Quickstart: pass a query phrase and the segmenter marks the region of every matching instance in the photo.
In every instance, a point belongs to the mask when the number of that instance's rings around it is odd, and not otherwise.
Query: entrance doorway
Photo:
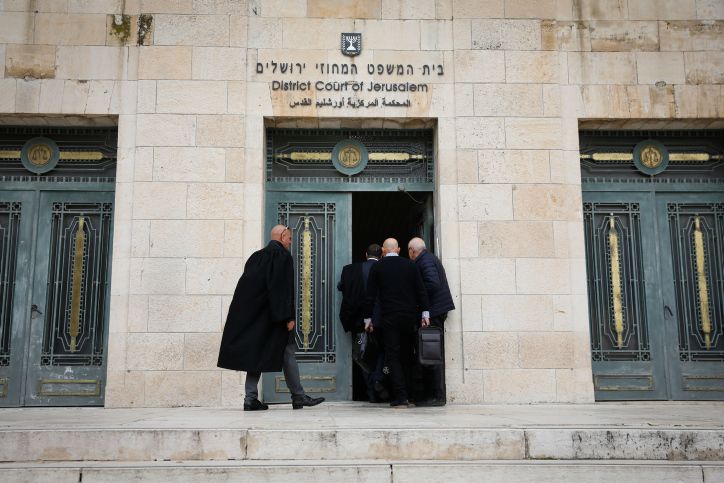
[[[363,260],[366,247],[371,243],[381,244],[386,237],[395,237],[404,248],[411,237],[420,236],[433,248],[433,133],[432,129],[398,130],[329,129],[323,130],[268,128],[267,139],[265,234],[276,224],[284,224],[292,229],[292,254],[294,258],[297,320],[293,334],[305,392],[324,396],[329,400],[353,400],[354,394],[351,336],[343,330],[338,315],[342,297],[337,287],[342,268],[349,263]],[[289,394],[282,373],[266,373],[262,381],[265,402],[289,402]],[[355,155],[334,164],[334,153],[353,151]],[[360,170],[350,174],[358,160],[363,160]]]

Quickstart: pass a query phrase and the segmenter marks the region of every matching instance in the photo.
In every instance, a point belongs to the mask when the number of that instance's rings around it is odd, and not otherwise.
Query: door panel
[[[41,192],[39,206],[36,258],[32,296],[30,302],[35,309],[31,311],[25,405],[103,405],[103,386],[105,378],[112,231],[113,193],[98,192],[74,193],[58,191]]]
[[[664,350],[662,344],[662,317],[658,310],[660,297],[656,280],[658,276],[655,255],[655,227],[652,217],[645,215],[652,211],[653,203],[651,195],[646,193],[617,193],[615,198],[606,193],[586,193],[584,204],[584,220],[589,300],[589,317],[591,328],[592,360],[596,398],[608,400],[635,399],[663,399],[667,397]]]
[[[295,267],[296,323],[294,334],[303,386],[308,394],[322,394],[330,400],[351,400],[351,388],[350,341],[336,319],[341,298],[336,288],[336,278],[343,265],[349,263],[350,257],[351,205],[351,193],[309,193],[267,192],[266,233],[276,224],[284,224],[292,229],[292,252]],[[266,402],[289,402],[289,393],[282,373],[268,373],[263,376],[263,393]]]
[[[671,391],[673,399],[724,399],[724,194],[662,194],[657,196],[657,211],[660,215],[659,232],[664,309],[668,320],[667,343]]]
[[[16,406],[20,404],[24,377],[24,369],[26,346],[26,327],[30,312],[27,298],[30,280],[32,227],[35,211],[35,193],[26,191],[1,191],[0,196],[0,406]]]

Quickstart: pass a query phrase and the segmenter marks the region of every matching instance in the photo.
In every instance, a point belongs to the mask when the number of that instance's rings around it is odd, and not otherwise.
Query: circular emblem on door
[[[332,154],[332,161],[336,169],[341,173],[349,176],[357,174],[364,170],[368,161],[368,154],[367,150],[361,142],[352,139],[348,139],[339,142],[334,146]]]
[[[663,144],[652,140],[646,140],[637,144],[634,149],[634,163],[637,169],[642,172],[649,175],[655,175],[661,173],[668,167],[669,157],[668,151]]]
[[[40,174],[48,172],[55,168],[59,159],[59,149],[55,142],[47,138],[41,137],[37,137],[29,140],[23,145],[21,152],[21,162],[26,169],[36,174]]]

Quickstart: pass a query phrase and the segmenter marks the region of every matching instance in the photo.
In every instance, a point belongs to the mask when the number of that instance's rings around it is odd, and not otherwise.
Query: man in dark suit
[[[447,317],[447,312],[455,308],[448,284],[444,268],[440,260],[432,253],[427,251],[425,243],[422,239],[415,237],[408,244],[408,251],[410,259],[414,261],[420,272],[425,286],[430,303],[430,324],[444,330],[444,322]],[[420,405],[427,406],[443,406],[446,402],[444,379],[444,365],[422,366],[425,395],[428,399],[419,401]],[[443,358],[444,356],[444,337],[443,339]]]
[[[363,313],[366,296],[366,288],[370,270],[373,264],[381,258],[382,250],[378,244],[370,244],[367,249],[365,255],[365,261],[347,265],[343,268],[337,288],[344,296],[340,307],[339,318],[346,332],[352,332],[353,348],[353,360],[362,371],[364,375],[368,398],[372,402],[377,402],[379,398],[375,390],[376,385],[382,394],[381,382],[384,376],[382,372],[384,362],[381,348],[373,347],[365,333],[365,327]],[[380,335],[379,304],[376,304],[372,318],[372,324],[377,330],[375,335]],[[367,347],[362,347],[364,340]],[[381,341],[381,337],[377,337],[377,341]]]
[[[398,408],[408,408],[408,391],[412,361],[412,341],[416,324],[429,325],[429,304],[427,294],[419,271],[412,260],[399,257],[399,246],[397,240],[390,238],[383,242],[383,259],[373,265],[370,271],[367,287],[367,296],[364,310],[366,330],[373,330],[372,317],[375,301],[379,298],[384,339],[385,355],[386,364],[390,371],[390,378],[393,395],[391,406]]]
[[[291,332],[295,325],[294,282],[293,260],[289,252],[292,240],[291,230],[283,225],[277,225],[271,231],[271,240],[266,247],[253,253],[246,262],[243,273],[237,285],[229,310],[221,341],[217,367],[246,372],[244,411],[266,410],[269,406],[258,400],[258,385],[262,372],[275,372],[283,369],[286,383],[292,395],[292,407],[296,409],[320,404],[325,398],[312,398],[305,393],[300,381],[299,368],[296,360],[294,339]]]

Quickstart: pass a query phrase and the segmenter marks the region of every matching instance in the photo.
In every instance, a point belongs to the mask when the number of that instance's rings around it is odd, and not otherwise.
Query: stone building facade
[[[109,407],[240,406],[243,394],[243,374],[216,369],[216,356],[227,307],[246,258],[264,243],[267,188],[266,128],[339,129],[432,129],[434,149],[434,251],[443,260],[457,308],[446,321],[446,378],[449,403],[590,402],[594,400],[586,276],[579,129],[724,129],[724,3],[720,0],[40,0],[7,0],[0,2],[0,124],[7,126],[117,126],[117,155],[104,405]],[[361,53],[351,58],[340,50],[341,33],[362,33]],[[350,92],[335,91],[334,82],[346,85]]]

